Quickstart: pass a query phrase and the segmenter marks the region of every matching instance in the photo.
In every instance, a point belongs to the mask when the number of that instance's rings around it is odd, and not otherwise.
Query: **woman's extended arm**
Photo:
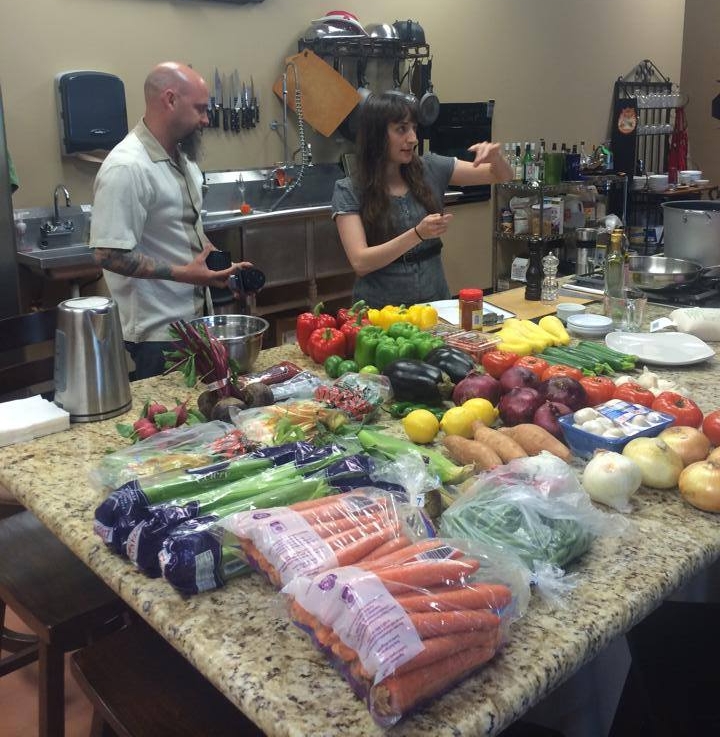
[[[386,266],[400,257],[423,240],[438,237],[445,233],[453,215],[429,214],[415,226],[390,240],[372,247],[368,246],[364,225],[358,213],[338,214],[335,219],[340,239],[352,268],[358,276],[364,276]]]
[[[475,155],[474,162],[469,162],[458,159],[450,179],[450,183],[457,186],[464,186],[495,183],[509,181],[513,174],[511,167],[505,160],[502,154],[502,149],[499,143],[482,142],[470,146],[468,150],[473,151]]]

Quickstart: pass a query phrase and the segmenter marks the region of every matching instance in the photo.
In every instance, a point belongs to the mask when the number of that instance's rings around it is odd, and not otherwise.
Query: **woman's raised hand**
[[[428,215],[419,222],[415,229],[418,235],[422,240],[426,240],[439,237],[447,231],[449,224],[453,217],[453,214],[444,214],[434,213]]]
[[[481,142],[472,145],[467,149],[475,154],[473,166],[477,166],[482,163],[496,163],[503,160],[501,144],[497,143]]]

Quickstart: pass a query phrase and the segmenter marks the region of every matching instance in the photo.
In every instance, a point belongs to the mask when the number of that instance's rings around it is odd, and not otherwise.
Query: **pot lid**
[[[355,15],[346,11],[338,10],[333,10],[328,12],[321,18],[310,21],[313,24],[333,23],[333,25],[342,24],[346,25],[350,27],[364,35],[367,35],[364,28]]]

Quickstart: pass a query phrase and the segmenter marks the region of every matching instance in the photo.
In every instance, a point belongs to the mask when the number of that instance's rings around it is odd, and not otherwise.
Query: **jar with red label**
[[[459,290],[459,308],[460,324],[463,330],[481,330],[483,326],[483,290],[474,288],[468,288]]]

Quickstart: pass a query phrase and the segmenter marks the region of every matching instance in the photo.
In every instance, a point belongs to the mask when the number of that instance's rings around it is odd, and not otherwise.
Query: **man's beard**
[[[189,160],[194,162],[198,160],[202,149],[202,130],[196,129],[179,141],[178,145],[181,151],[185,153]]]

